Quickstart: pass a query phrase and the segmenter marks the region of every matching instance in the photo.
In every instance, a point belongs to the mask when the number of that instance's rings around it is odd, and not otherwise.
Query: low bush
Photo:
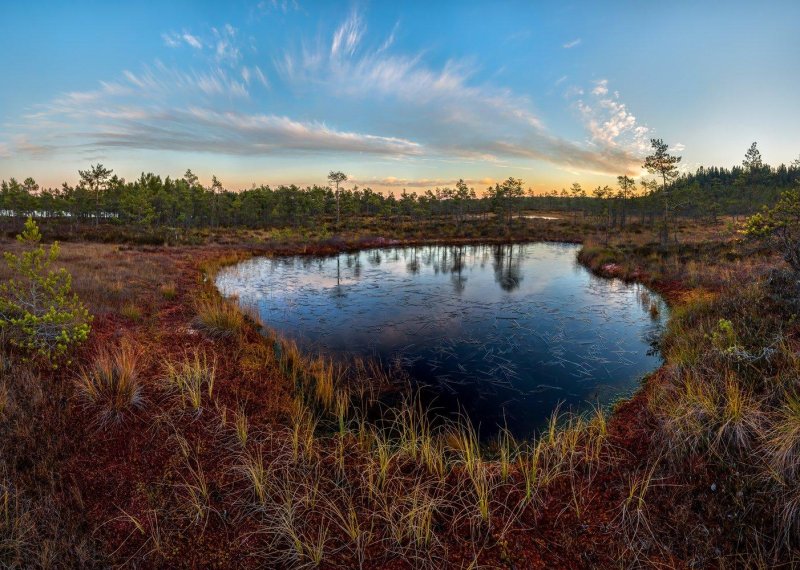
[[[59,244],[54,242],[47,251],[40,243],[41,235],[35,222],[29,217],[22,232],[17,238],[26,249],[19,255],[6,251],[4,257],[13,277],[0,286],[0,328],[11,345],[54,366],[67,355],[74,346],[86,340],[90,331],[91,315],[71,289],[71,275],[64,269],[52,269],[59,255]]]

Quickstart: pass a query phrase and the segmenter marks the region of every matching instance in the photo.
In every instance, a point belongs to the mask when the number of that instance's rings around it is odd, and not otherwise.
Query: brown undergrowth
[[[431,423],[412,395],[373,422],[378,391],[394,384],[385,371],[360,361],[347,368],[302,352],[217,293],[212,282],[218,268],[254,254],[327,253],[361,246],[400,243],[390,239],[261,242],[246,249],[221,246],[147,248],[81,243],[65,244],[63,262],[74,275],[76,290],[96,314],[94,329],[74,368],[45,374],[29,371],[12,355],[3,356],[0,389],[2,468],[0,472],[0,565],[26,567],[135,565],[141,567],[322,567],[326,568],[495,567],[768,566],[790,561],[796,541],[795,517],[798,440],[795,331],[783,323],[785,307],[769,306],[775,319],[757,319],[752,309],[765,303],[765,274],[774,261],[757,255],[730,239],[688,243],[663,249],[648,244],[648,235],[631,232],[610,246],[586,246],[581,260],[596,271],[649,283],[672,300],[673,314],[664,347],[667,362],[633,399],[582,417],[558,415],[535,441],[515,442],[506,435],[485,447],[466,426]],[[760,348],[776,349],[762,362]],[[701,227],[686,234],[709,237]]]

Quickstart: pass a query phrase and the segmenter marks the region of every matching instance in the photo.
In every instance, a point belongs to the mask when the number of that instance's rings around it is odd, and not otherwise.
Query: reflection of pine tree
[[[463,274],[463,272],[465,265],[465,252],[463,246],[452,248],[452,264],[450,267],[451,281],[453,284],[455,292],[459,294],[464,291],[467,279]]]
[[[346,297],[346,292],[345,288],[341,284],[341,256],[339,255],[336,260],[336,286],[333,290],[333,296],[337,298],[342,298]]]
[[[413,275],[418,273],[419,269],[418,248],[413,246],[411,249],[411,260],[407,263],[406,267],[408,272]]]
[[[493,251],[495,280],[504,291],[510,292],[518,288],[522,280],[521,261],[521,256],[515,254],[514,245],[496,245]]]

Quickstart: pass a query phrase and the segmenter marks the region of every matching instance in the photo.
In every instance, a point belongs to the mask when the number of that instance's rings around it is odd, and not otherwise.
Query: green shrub
[[[800,183],[797,186],[782,193],[778,202],[771,208],[765,208],[763,212],[755,214],[747,220],[744,230],[744,234],[749,237],[763,240],[775,247],[783,256],[785,260],[795,272],[800,273]]]
[[[59,254],[59,247],[57,241],[47,250],[40,244],[41,234],[35,222],[29,217],[24,230],[17,238],[27,249],[18,255],[10,252],[4,252],[5,260],[13,275],[7,282],[0,285],[0,330],[4,332],[9,343],[35,357],[41,358],[49,364],[54,366],[67,355],[72,347],[86,340],[90,329],[91,315],[71,289],[71,275],[64,269],[51,269]]]
[[[737,342],[736,334],[731,321],[726,319],[719,319],[716,329],[712,333],[711,339],[714,346],[722,352],[726,352],[730,351],[736,347]]]

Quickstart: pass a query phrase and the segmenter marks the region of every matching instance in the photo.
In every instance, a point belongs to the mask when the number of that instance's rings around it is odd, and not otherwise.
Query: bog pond
[[[425,403],[443,415],[466,414],[484,437],[495,433],[498,425],[506,425],[515,436],[527,436],[543,426],[555,408],[580,412],[596,404],[604,405],[633,393],[643,375],[662,363],[655,346],[668,313],[662,299],[642,286],[594,276],[575,261],[579,246],[568,244],[532,243],[509,245],[430,246],[371,249],[329,257],[300,256],[251,259],[219,272],[217,285],[224,296],[237,296],[240,304],[257,310],[265,325],[298,342],[301,349],[344,359],[354,356],[374,357],[403,369],[424,394]]]

